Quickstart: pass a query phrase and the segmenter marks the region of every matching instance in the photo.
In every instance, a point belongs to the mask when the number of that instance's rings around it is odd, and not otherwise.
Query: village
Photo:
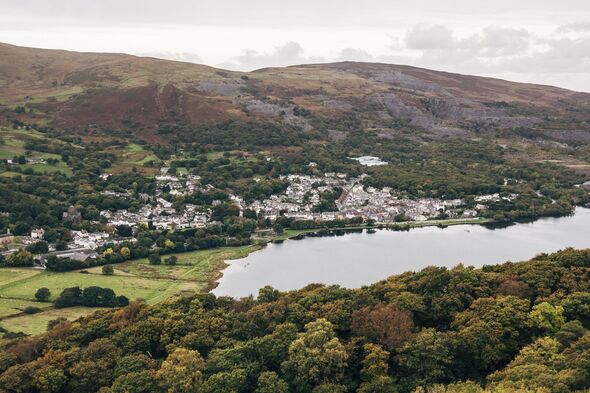
[[[470,219],[477,218],[480,212],[487,208],[486,204],[504,199],[513,200],[517,195],[501,196],[497,194],[484,195],[475,197],[476,206],[470,209],[465,208],[465,201],[461,199],[446,200],[430,198],[412,199],[404,197],[402,193],[392,189],[368,187],[363,184],[366,174],[356,177],[349,177],[341,173],[324,173],[322,177],[297,174],[282,175],[279,179],[288,181],[289,185],[282,193],[273,195],[266,199],[247,202],[240,196],[229,192],[229,202],[238,206],[241,217],[248,210],[255,212],[258,217],[272,221],[282,216],[295,220],[312,220],[322,222],[355,218],[361,218],[365,221],[370,220],[376,224],[387,224],[403,221],[421,221],[455,218]],[[197,175],[184,172],[178,173],[166,166],[161,168],[159,174],[155,176],[156,190],[153,195],[140,193],[136,196],[144,203],[140,208],[133,211],[124,209],[115,211],[105,210],[100,211],[101,222],[111,231],[92,232],[85,230],[71,230],[67,249],[58,251],[53,244],[49,244],[49,254],[80,260],[97,257],[95,250],[109,243],[117,243],[123,241],[137,241],[133,236],[134,229],[141,225],[160,230],[172,230],[192,228],[202,228],[221,223],[211,220],[211,208],[193,204],[174,205],[174,197],[191,195],[198,191],[206,193],[214,187],[209,184],[201,185],[201,178]],[[34,228],[28,236],[18,236],[18,244],[25,246],[31,245],[43,239],[44,231],[40,228]],[[334,210],[317,209],[324,193],[334,192],[338,196],[333,202]],[[63,215],[62,220],[77,222],[82,218],[80,213],[73,205]],[[9,245],[17,240],[8,233],[0,238],[1,245],[6,249],[2,253],[10,253]],[[107,190],[102,192],[105,196],[132,198],[132,193]],[[122,237],[113,228],[129,227],[128,236]],[[213,200],[212,207],[221,204],[221,200]],[[108,180],[110,174],[102,174],[101,179]],[[254,181],[262,180],[256,177]]]
[[[229,197],[231,202],[239,207],[241,216],[246,210],[254,211],[259,217],[273,221],[282,216],[297,220],[313,220],[328,221],[359,217],[363,219],[385,224],[403,219],[407,221],[423,221],[439,218],[477,217],[479,210],[485,210],[485,201],[496,201],[500,199],[497,194],[483,197],[475,210],[460,209],[466,202],[460,199],[444,200],[430,198],[414,199],[404,198],[390,188],[379,189],[362,185],[366,174],[355,178],[349,178],[343,173],[326,173],[322,176],[314,176],[294,174],[281,176],[280,180],[287,180],[289,184],[285,191],[263,200],[257,200],[247,203],[241,196],[230,193]],[[187,204],[179,211],[174,208],[169,196],[190,195],[198,190],[206,192],[214,187],[210,185],[201,185],[199,176],[188,174],[170,175],[168,167],[163,167],[156,177],[156,195],[139,194],[145,205],[137,212],[122,210],[114,212],[104,210],[99,213],[113,227],[125,225],[133,227],[141,224],[150,225],[158,229],[166,229],[201,228],[212,223],[210,219],[210,211],[196,205]],[[339,196],[335,202],[333,211],[318,211],[317,206],[320,202],[322,193],[336,190],[341,190]],[[214,206],[222,201],[212,201]]]

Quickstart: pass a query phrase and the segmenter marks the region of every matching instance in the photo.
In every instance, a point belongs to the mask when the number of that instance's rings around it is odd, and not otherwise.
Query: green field
[[[160,162],[157,156],[148,150],[145,150],[143,146],[135,143],[131,143],[123,147],[110,148],[108,151],[114,154],[119,158],[112,168],[112,173],[122,173],[130,171],[134,168],[144,173],[154,174],[157,169],[144,167],[144,164],[150,161]]]
[[[100,308],[90,309],[83,307],[70,307],[72,308],[58,309],[54,309],[52,308],[40,313],[35,314],[23,315],[12,318],[5,319],[0,322],[0,326],[12,332],[21,332],[29,334],[38,334],[45,331],[49,322],[58,318],[65,318],[69,320],[73,320],[99,310],[102,310]]]
[[[114,275],[102,275],[102,267],[91,268],[85,273],[79,271],[60,273],[29,269],[6,268],[0,269],[0,326],[11,331],[21,331],[31,334],[39,333],[45,330],[48,321],[60,317],[71,319],[93,312],[95,309],[80,307],[57,310],[52,308],[50,302],[44,303],[36,302],[34,296],[37,289],[46,286],[51,292],[50,300],[54,300],[65,288],[76,286],[83,288],[90,286],[108,287],[114,290],[117,295],[123,295],[132,300],[139,298],[143,299],[149,304],[156,304],[170,297],[187,291],[194,292],[206,292],[214,287],[214,283],[220,276],[220,271],[225,265],[225,260],[241,258],[260,248],[258,245],[247,246],[196,251],[177,254],[178,264],[174,266],[160,265],[156,266],[148,264],[147,259],[141,259],[114,265]],[[46,308],[43,312],[29,315],[21,315],[23,309],[30,306]]]
[[[0,145],[0,159],[11,159],[15,156],[25,155],[25,143],[27,140],[40,139],[45,139],[45,135],[33,130],[15,130],[4,128],[0,128],[0,137],[3,141]],[[47,159],[52,158],[60,161],[55,165],[43,164],[16,164],[13,166],[18,167],[22,170],[29,168],[38,173],[49,173],[60,172],[68,176],[72,176],[72,171],[67,164],[62,161],[60,155],[56,154],[33,151],[26,157],[38,159]],[[5,172],[1,175],[10,176],[17,172]]]
[[[127,152],[124,155],[124,163],[135,165],[142,165],[147,162],[152,160],[156,161],[159,159],[154,154],[150,152],[145,150],[142,146],[134,143],[130,143],[126,148]]]
[[[51,303],[44,303],[22,299],[18,299],[0,298],[0,318],[16,314],[20,314],[25,308],[29,307],[46,308],[51,306]]]

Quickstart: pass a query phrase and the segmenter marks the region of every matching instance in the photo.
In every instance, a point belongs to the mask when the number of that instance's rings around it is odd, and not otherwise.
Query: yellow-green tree
[[[198,351],[190,350],[182,348],[176,348],[162,364],[156,375],[162,389],[168,393],[186,393],[198,391],[203,381],[203,371],[205,367],[205,363]]]
[[[267,371],[260,374],[258,378],[258,383],[256,393],[288,393],[288,386],[284,380],[283,380],[274,372]]]
[[[319,319],[305,325],[305,332],[300,334],[290,345],[288,359],[283,363],[282,367],[292,388],[298,392],[309,392],[314,387],[323,383],[337,383],[342,379],[348,356],[344,347],[335,335],[332,324],[325,319]]]
[[[358,390],[358,393],[392,393],[397,392],[393,379],[388,373],[389,365],[388,367],[389,353],[376,344],[365,344],[364,349],[366,354],[362,362],[361,378],[362,382]]]

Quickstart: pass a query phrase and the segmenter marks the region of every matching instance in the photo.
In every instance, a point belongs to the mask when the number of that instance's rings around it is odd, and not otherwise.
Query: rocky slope
[[[510,82],[496,79],[461,75],[397,65],[349,62],[263,69],[248,73],[232,72],[201,65],[119,54],[101,54],[25,48],[0,43],[0,122],[7,124],[17,121],[51,126],[61,130],[97,134],[110,129],[130,131],[137,137],[165,142],[156,131],[161,123],[172,123],[196,126],[232,120],[240,122],[266,122],[303,130],[316,130],[331,138],[338,138],[354,130],[374,131],[385,137],[412,130],[430,133],[437,137],[470,135],[477,133],[506,130],[533,133],[539,137],[569,142],[590,140],[590,94],[580,93],[554,87]]]

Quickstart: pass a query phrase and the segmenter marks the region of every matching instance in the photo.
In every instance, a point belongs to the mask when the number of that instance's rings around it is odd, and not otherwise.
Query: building
[[[81,214],[74,206],[70,206],[67,211],[63,213],[62,218],[63,221],[67,221],[76,222],[80,221],[82,218]]]
[[[69,259],[82,262],[86,261],[90,259],[97,259],[99,255],[94,250],[82,248],[68,250],[50,253],[42,256],[39,259],[39,260],[43,266],[49,256],[56,256],[63,259]]]
[[[42,228],[37,228],[39,229],[33,229],[31,232],[30,236],[32,239],[39,240],[43,239],[45,232]]]

